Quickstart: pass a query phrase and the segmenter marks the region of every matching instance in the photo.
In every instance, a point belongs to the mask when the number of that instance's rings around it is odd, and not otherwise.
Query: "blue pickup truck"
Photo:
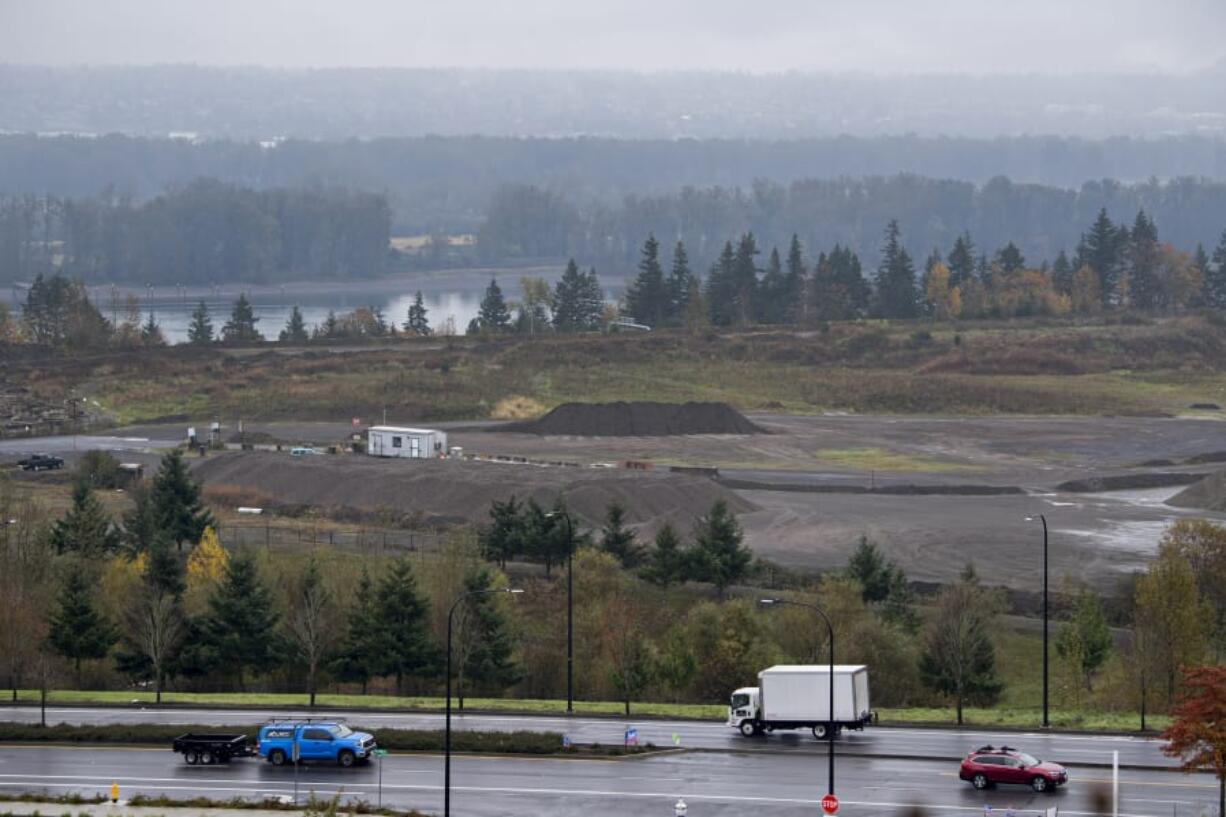
[[[347,768],[359,763],[367,763],[377,745],[371,733],[354,731],[342,723],[322,721],[287,721],[270,723],[260,729],[257,747],[258,754],[277,767],[294,761],[296,745],[298,761],[330,761]]]

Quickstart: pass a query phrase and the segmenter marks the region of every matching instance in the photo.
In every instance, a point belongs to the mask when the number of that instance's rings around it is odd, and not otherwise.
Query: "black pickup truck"
[[[64,461],[62,458],[43,453],[39,453],[18,461],[18,465],[22,470],[29,471],[49,470],[60,469],[64,467]]]
[[[187,765],[228,763],[232,758],[252,756],[254,752],[248,744],[248,737],[244,734],[188,733],[173,739],[173,752],[182,754]]]

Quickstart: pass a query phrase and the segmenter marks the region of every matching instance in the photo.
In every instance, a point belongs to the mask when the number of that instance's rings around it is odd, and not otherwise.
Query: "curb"
[[[443,709],[424,708],[317,705],[312,709],[308,706],[174,702],[99,703],[79,702],[49,702],[47,706],[64,709],[109,709],[138,711],[151,708],[170,709],[192,709],[210,711],[278,711],[348,712],[370,714],[443,715]],[[1162,733],[1158,730],[1138,730],[1122,731],[1056,727],[979,724],[970,723],[959,725],[938,721],[899,721],[883,720],[872,725],[900,729],[939,729],[951,731],[991,731],[1015,734],[1079,735],[1138,738],[1156,738]],[[510,716],[526,718],[585,719],[619,721],[628,720],[623,714],[589,713],[577,712],[570,716],[565,713],[527,712],[522,710],[490,708],[468,708],[457,714]],[[646,721],[673,721],[711,724],[715,719],[681,715],[632,714],[629,720]],[[39,703],[0,701],[0,713],[9,708],[38,708]]]

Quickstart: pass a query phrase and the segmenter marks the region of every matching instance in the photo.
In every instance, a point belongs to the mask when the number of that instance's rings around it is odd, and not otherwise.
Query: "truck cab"
[[[747,687],[735,690],[730,697],[729,713],[727,725],[738,730],[747,737],[758,733],[761,729],[758,725],[760,716],[760,687]]]
[[[354,731],[344,724],[331,721],[286,721],[267,724],[260,729],[258,740],[258,754],[277,767],[297,759],[301,761],[329,761],[345,767],[367,762],[377,745],[374,738],[370,733]]]

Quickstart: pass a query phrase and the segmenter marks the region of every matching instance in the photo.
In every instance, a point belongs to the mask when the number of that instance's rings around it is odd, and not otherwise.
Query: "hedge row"
[[[61,724],[44,727],[35,724],[0,721],[0,741],[92,743],[119,744],[170,744],[174,738],[186,733],[216,733],[245,734],[254,742],[261,726],[220,726],[141,724],[78,725]],[[452,730],[452,748],[455,752],[548,755],[554,754],[597,755],[635,754],[652,750],[651,746],[625,748],[619,745],[604,746],[595,744],[563,748],[561,732],[515,731],[511,732]],[[444,731],[438,730],[372,729],[372,733],[380,747],[390,750],[405,751],[438,752],[444,749]]]

